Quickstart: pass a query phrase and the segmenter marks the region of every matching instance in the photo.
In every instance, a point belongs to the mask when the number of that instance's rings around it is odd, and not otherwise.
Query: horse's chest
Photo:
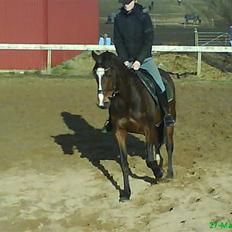
[[[136,133],[141,133],[142,129],[141,127],[141,123],[138,122],[138,121],[131,117],[122,117],[124,118],[120,118],[117,122],[117,123],[120,128],[123,128],[129,132]]]

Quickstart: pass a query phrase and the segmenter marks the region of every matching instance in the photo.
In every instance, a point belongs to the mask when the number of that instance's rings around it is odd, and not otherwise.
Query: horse
[[[174,127],[166,127],[163,121],[164,115],[158,104],[153,99],[145,87],[139,79],[135,71],[126,67],[122,61],[113,53],[107,51],[98,55],[92,50],[92,56],[95,62],[93,69],[93,73],[96,79],[97,84],[98,104],[99,108],[106,108],[105,105],[110,99],[109,110],[110,119],[112,124],[113,130],[112,130],[116,138],[119,148],[120,164],[123,175],[124,188],[120,195],[120,202],[130,200],[131,192],[129,181],[129,177],[130,171],[127,159],[127,149],[126,140],[128,133],[133,133],[145,135],[146,145],[146,164],[152,171],[157,180],[161,179],[163,176],[163,159],[160,153],[161,146],[165,143],[168,156],[168,161],[167,178],[173,178],[173,153],[174,145],[173,141]],[[176,118],[175,101],[175,87],[170,75],[163,71],[161,73],[162,77],[168,82],[173,92],[173,96],[172,101],[169,102],[169,106],[174,118]]]
[[[201,20],[200,16],[194,13],[192,14],[185,14],[184,19],[185,17],[185,23],[188,24],[190,20],[191,21],[192,21],[193,24],[201,24]]]

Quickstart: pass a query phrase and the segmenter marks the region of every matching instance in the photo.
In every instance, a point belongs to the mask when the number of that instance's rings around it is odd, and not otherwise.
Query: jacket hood
[[[137,3],[135,3],[134,8],[130,11],[126,11],[124,7],[121,7],[121,13],[127,15],[133,13],[142,13],[143,11],[143,6]]]

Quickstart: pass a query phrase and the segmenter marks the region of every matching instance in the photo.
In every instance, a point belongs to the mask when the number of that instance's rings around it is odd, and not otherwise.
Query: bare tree
[[[232,25],[232,0],[207,0],[209,7],[213,7],[210,9],[213,9],[220,17],[224,19],[225,23],[229,25]]]

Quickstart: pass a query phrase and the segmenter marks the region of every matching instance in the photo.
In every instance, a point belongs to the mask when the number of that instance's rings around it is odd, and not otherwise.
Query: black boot
[[[158,98],[161,108],[163,111],[165,115],[164,116],[164,123],[166,127],[171,127],[175,125],[175,120],[169,109],[168,101],[167,96],[166,89],[165,91],[161,93],[160,91],[157,91],[157,94]]]
[[[112,131],[112,127],[113,129],[112,124],[110,118],[107,120],[106,121],[102,129],[101,130],[102,133],[106,133]]]

